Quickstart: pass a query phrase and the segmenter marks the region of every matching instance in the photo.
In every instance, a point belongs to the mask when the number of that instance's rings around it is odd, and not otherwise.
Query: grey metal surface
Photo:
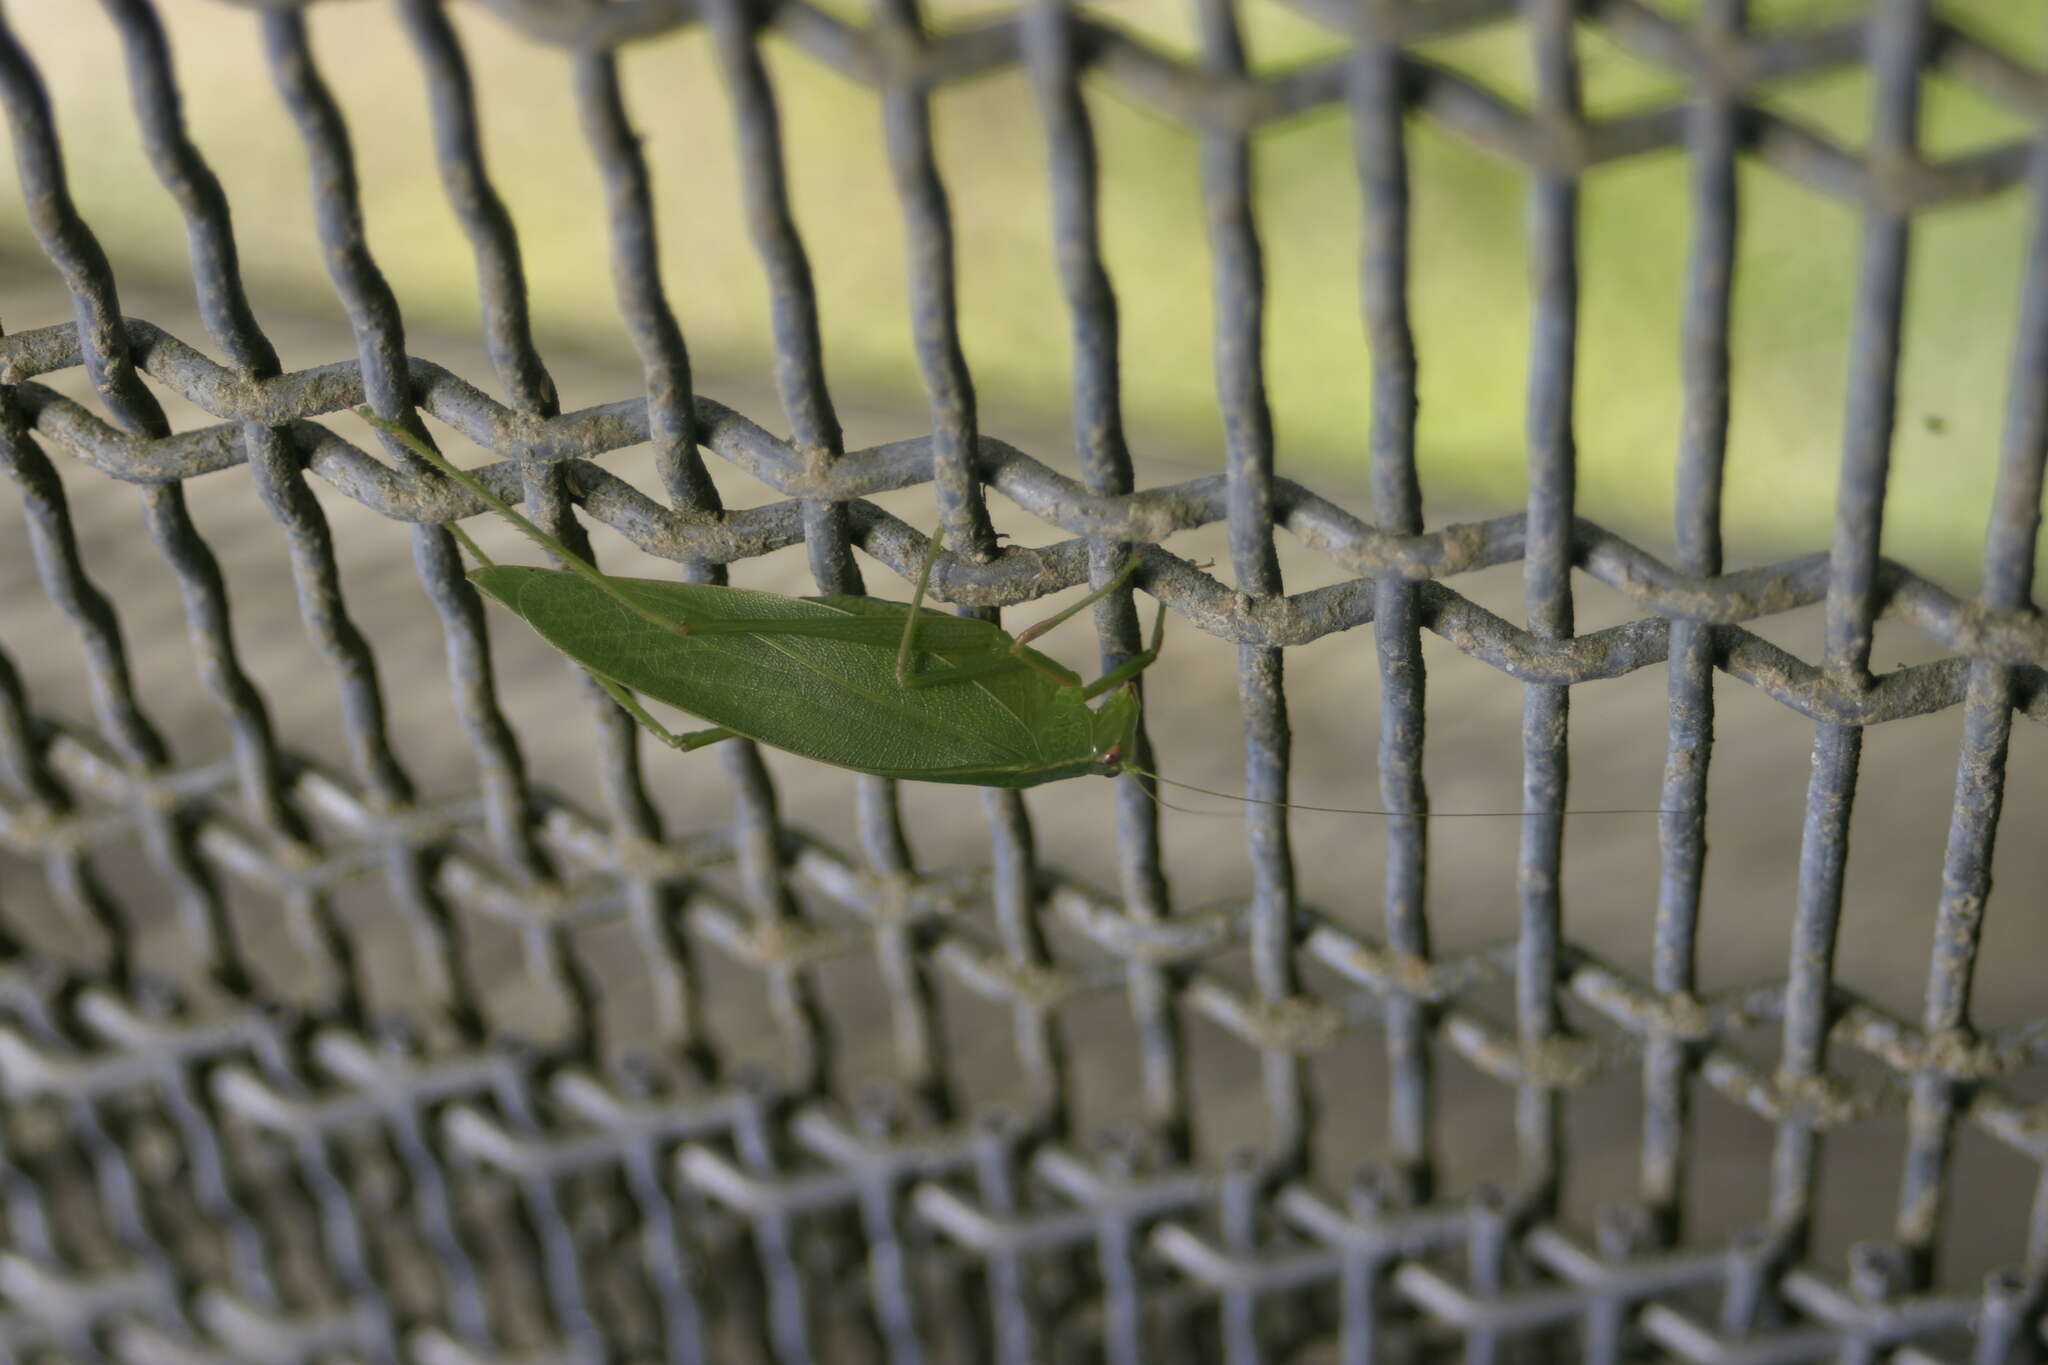
[[[1694,73],[1689,103],[1620,120],[1588,120],[1577,105],[1572,6],[1522,6],[1537,73],[1535,108],[1521,112],[1402,49],[1417,36],[1498,17],[1507,3],[1302,6],[1352,45],[1349,58],[1275,78],[1249,76],[1229,3],[1199,4],[1200,60],[1184,65],[1054,1],[927,38],[908,0],[879,3],[867,30],[793,1],[759,14],[734,1],[493,7],[564,47],[606,179],[618,302],[645,371],[643,396],[564,413],[525,316],[516,236],[485,175],[454,32],[433,0],[401,5],[429,73],[440,163],[476,252],[498,397],[411,355],[364,235],[346,133],[293,6],[264,7],[272,77],[314,168],[315,205],[355,359],[287,373],[244,300],[222,196],[185,137],[147,0],[111,0],[152,161],[191,222],[194,280],[215,360],[149,322],[121,317],[107,261],[63,192],[63,164],[33,64],[0,30],[0,87],[33,220],[79,321],[0,339],[0,446],[48,596],[83,647],[95,726],[60,724],[23,684],[45,640],[10,636],[0,657],[0,811],[7,848],[41,864],[0,909],[47,900],[63,930],[21,922],[0,975],[0,1350],[27,1359],[2029,1359],[2043,1350],[2048,1116],[2031,1094],[2048,1059],[2048,1018],[2029,991],[1999,1027],[1973,1028],[1972,985],[2014,720],[2048,720],[2048,640],[2029,600],[2048,424],[2048,139],[1928,165],[1915,152],[1915,98],[1932,65],[2038,119],[2048,80],[1902,0],[1815,34],[1746,40],[1740,0],[1710,0],[1692,24],[1610,0],[1578,10],[1636,54]],[[720,768],[729,817],[663,828],[635,733],[597,694],[598,810],[533,783],[445,519],[480,513],[400,447],[370,451],[311,420],[363,402],[425,434],[421,415],[495,453],[483,476],[578,544],[571,508],[701,581],[777,548],[805,546],[811,583],[859,591],[854,549],[906,574],[924,545],[916,526],[873,500],[930,481],[953,553],[936,589],[968,610],[1020,604],[1110,572],[1134,544],[1139,588],[1235,649],[1245,748],[1241,787],[1284,800],[1291,790],[1284,654],[1327,636],[1378,645],[1383,932],[1309,907],[1291,819],[1271,805],[1245,813],[1247,895],[1194,914],[1170,890],[1163,815],[1133,779],[1116,783],[1114,892],[1059,871],[1021,798],[985,797],[987,865],[935,874],[913,858],[904,793],[862,778],[853,791],[856,854],[792,826],[768,763],[740,745],[695,758],[694,783]],[[1718,493],[1728,407],[1728,280],[1739,203],[1732,165],[1746,155],[1844,197],[1866,216],[1836,540],[1831,552],[1721,572]],[[1530,165],[1534,333],[1527,511],[1429,531],[1414,471],[1414,361],[1407,309],[1405,108]],[[2024,290],[1986,572],[1978,600],[1960,599],[1878,554],[1910,223],[1923,210],[1992,192],[2032,195],[2037,243]],[[1693,160],[1678,559],[1667,563],[1572,514],[1577,183],[1605,160],[1681,145]],[[931,155],[926,98],[934,86],[1023,63],[1048,137],[1062,274],[1073,318],[1076,480],[981,431],[954,324],[946,201]],[[1365,313],[1373,343],[1372,524],[1276,474],[1260,369],[1260,245],[1249,204],[1249,135],[1262,121],[1342,102],[1357,128]],[[1113,295],[1097,249],[1093,147],[1079,81],[1091,69],[1200,129],[1226,425],[1226,473],[1139,489],[1119,414]],[[816,302],[789,207],[762,24],[879,89],[907,224],[919,359],[932,399],[931,435],[849,451],[819,355]],[[775,300],[782,439],[695,389],[657,270],[645,172],[617,81],[610,44],[685,22],[707,23],[734,100],[753,229]],[[1849,830],[1866,733],[1960,707],[1964,725],[1931,962],[1917,1023],[1835,979]],[[1698,969],[1716,675],[1812,721],[1812,764],[1782,979],[1704,990]],[[1646,976],[1567,936],[1566,810],[1614,803],[1566,783],[1573,688],[1668,666],[1660,885]],[[1478,947],[1433,950],[1444,831],[1421,818],[1425,630],[1523,686],[1517,909]],[[332,674],[344,719],[338,761],[313,759],[250,676],[218,559],[195,525],[185,483],[248,477],[280,527],[306,630]],[[343,594],[331,493],[402,525],[441,629],[474,784],[455,801],[427,796],[396,738],[412,691],[381,683],[372,614]],[[203,757],[153,719],[118,580],[90,573],[51,451],[140,489],[151,537],[174,580],[226,747]],[[1858,1242],[1835,1277],[1813,1247],[1821,1188],[1862,1126],[1903,1135],[1901,1175],[1855,1199],[1897,1205],[1888,1237]],[[1873,145],[1861,152],[1742,102],[1758,73],[1868,63]],[[1612,1138],[1567,1139],[1572,1099],[1633,1083],[1634,1196],[1581,1229],[1562,1194],[1575,1165],[1614,1160]],[[1976,1213],[1955,1206],[1964,1143],[2004,1153],[2003,1199],[2033,1206],[1987,1280],[1951,1269]],[[1445,1126],[1451,1064],[1512,1093],[1512,1141],[1455,1175]],[[1688,1190],[1702,1168],[1745,1160],[1768,1192],[1763,1220],[1725,1241]],[[1131,1122],[1101,1140],[1077,1121],[1105,1027],[1132,1052]],[[1455,585],[1487,568],[1520,566],[1526,628]],[[1705,1096],[1747,1109],[1775,1146],[1705,1144]],[[1252,1060],[1220,1106],[1193,1030],[1219,1030]],[[1766,619],[1814,607],[1826,647],[1816,664],[1766,638]],[[1633,603],[1624,620],[1575,630],[1573,571]],[[1339,580],[1287,594],[1275,530],[1286,529]],[[1171,534],[1220,523],[1228,582],[1160,544]],[[732,463],[783,497],[728,510],[702,452]],[[1126,593],[1097,615],[1105,664],[1136,648],[1138,611]],[[1873,672],[1882,618],[1929,642],[1926,661]],[[1072,538],[1041,549],[997,543],[1014,509]],[[1254,1144],[1218,1154],[1218,1108],[1258,1109]],[[658,497],[596,461],[650,446]],[[872,1033],[892,1084],[863,1092],[847,1073]],[[173,434],[157,392],[193,402],[216,424]],[[82,368],[99,411],[36,378]],[[2005,888],[1997,909],[2039,916],[2039,884]],[[1385,1061],[1330,1075],[1363,1037]],[[834,994],[835,968],[858,962],[866,993]],[[1001,1031],[1001,1094],[976,1080]],[[1645,822],[1581,834],[1647,841]],[[1348,1148],[1342,1115],[1380,1132]]]

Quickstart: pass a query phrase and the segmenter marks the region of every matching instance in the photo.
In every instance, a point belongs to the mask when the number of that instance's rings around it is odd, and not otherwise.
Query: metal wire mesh
[[[616,297],[645,367],[645,393],[564,413],[532,339],[518,239],[485,169],[467,67],[440,0],[399,0],[430,89],[440,170],[470,238],[502,400],[407,355],[397,301],[366,244],[348,133],[311,49],[301,6],[260,3],[271,77],[303,140],[327,263],[359,347],[354,361],[286,372],[243,295],[224,195],[185,132],[170,53],[150,0],[111,0],[148,156],[188,222],[194,282],[216,358],[121,311],[107,260],[67,192],[49,101],[29,55],[0,22],[0,80],[29,214],[78,322],[0,339],[0,460],[24,507],[47,594],[76,628],[96,727],[59,723],[0,652],[0,835],[83,928],[94,953],[66,960],[11,939],[0,971],[0,1349],[11,1360],[2038,1359],[2048,1272],[2048,1181],[2027,1242],[1980,1284],[1943,1273],[1941,1228],[1959,1132],[2048,1163],[2048,1115],[2008,1079],[2048,1057],[2048,1015],[1993,1034],[1971,1027],[1970,996],[2013,716],[2048,721],[2048,637],[2030,602],[2048,421],[2048,138],[1930,163],[1916,149],[1918,89],[1932,68],[2037,121],[2048,113],[2048,77],[1906,0],[1818,31],[1751,36],[1742,0],[1704,0],[1685,20],[1636,0],[1526,0],[1533,108],[1518,108],[1412,51],[1422,39],[1512,15],[1510,0],[1296,0],[1349,55],[1278,76],[1250,75],[1232,0],[1199,0],[1199,60],[1187,64],[1060,0],[928,33],[914,0],[877,0],[865,28],[798,0],[493,1],[572,66],[589,148],[607,188]],[[731,824],[681,835],[663,829],[643,784],[632,725],[598,695],[606,810],[590,814],[531,784],[498,699],[481,611],[444,524],[474,501],[388,442],[380,459],[308,419],[362,403],[424,435],[428,416],[499,456],[480,473],[576,547],[589,548],[571,508],[710,583],[727,565],[801,542],[821,592],[863,589],[853,550],[907,574],[925,538],[868,499],[930,481],[951,551],[939,591],[981,612],[1106,579],[1134,545],[1142,591],[1237,647],[1248,794],[1286,800],[1285,649],[1370,629],[1382,676],[1383,934],[1370,936],[1299,904],[1285,811],[1246,815],[1253,891],[1241,910],[1197,919],[1170,904],[1158,811],[1135,778],[1117,784],[1119,887],[1103,894],[1041,862],[1020,796],[987,797],[992,866],[967,893],[992,910],[992,938],[957,931],[958,886],[920,873],[887,782],[860,783],[857,856],[785,825],[760,755],[725,745]],[[1864,217],[1844,455],[1831,550],[1743,572],[1721,572],[1720,463],[1728,434],[1730,283],[1740,157],[1853,203]],[[1428,530],[1416,464],[1404,117],[1419,115],[1527,166],[1537,317],[1525,513]],[[2022,190],[2035,202],[1995,506],[1975,601],[1879,557],[1908,246],[1916,214],[1959,200]],[[1603,163],[1677,147],[1692,166],[1677,554],[1672,564],[1574,516],[1571,410],[1578,184]],[[977,429],[927,101],[935,88],[1021,63],[1037,97],[1071,324],[1078,482]],[[845,450],[823,371],[806,249],[789,208],[775,93],[757,48],[769,26],[810,56],[877,88],[909,241],[917,357],[931,396],[932,435]],[[1364,320],[1372,344],[1372,523],[1273,473],[1250,140],[1261,125],[1320,105],[1343,105],[1356,132]],[[1227,473],[1139,490],[1122,433],[1115,315],[1083,75],[1118,84],[1200,132]],[[789,439],[694,393],[684,338],[663,295],[647,172],[621,90],[622,43],[700,22],[713,34],[741,139],[742,205],[770,282]],[[1815,727],[1793,945],[1784,980],[1703,996],[1695,991],[1714,672],[1811,718]],[[1831,979],[1848,829],[1865,730],[1963,707],[1963,743],[1924,1011],[1896,1019]],[[1431,956],[1420,632],[1430,631],[1524,686],[1517,930],[1503,952]],[[1571,689],[1665,664],[1670,674],[1651,979],[1638,980],[1560,936],[1565,740]],[[328,521],[308,476],[410,528],[479,776],[461,809],[421,802],[393,739],[372,646],[344,603]],[[348,771],[329,771],[281,735],[237,656],[223,573],[185,506],[185,484],[242,465],[283,529],[307,631],[341,681]],[[119,584],[98,584],[84,564],[51,452],[139,488],[231,734],[226,763],[172,755],[124,651]],[[1685,1172],[1695,1162],[1691,1097],[1709,1086],[1776,1130],[1767,1223],[1727,1244],[1688,1239]],[[1559,1215],[1561,1103],[1598,1076],[1637,1075],[1642,1121],[1637,1202],[1608,1212],[1588,1240]],[[1906,1133],[1889,1240],[1859,1244],[1844,1280],[1811,1255],[1812,1216],[1830,1128],[1887,1116]],[[890,993],[897,1087],[848,1097],[833,1064],[835,1020],[815,981],[820,960],[850,950],[807,907],[821,896],[861,925]],[[1074,1130],[1063,1018],[1083,988],[1123,992],[1146,1124],[1092,1146]],[[1384,1036],[1383,1157],[1353,1176],[1316,1150],[1309,1059],[1359,1028]],[[1204,1160],[1184,1020],[1220,1025],[1258,1057],[1269,1141],[1220,1164]],[[1455,1189],[1437,1168],[1436,1058],[1445,1051],[1514,1093],[1514,1168]],[[964,1113],[934,980],[1000,1004],[1024,1084],[1001,1113]],[[1869,146],[1844,146],[1745,98],[1753,83],[1800,70],[1866,64],[1875,98]],[[1690,97],[1608,120],[1582,111],[1573,30],[1580,22],[1683,76]],[[464,926],[480,913],[518,927],[528,975],[565,1002],[565,1033],[521,1040],[495,1014]],[[766,997],[787,1064],[733,1071],[703,977],[740,963]],[[655,1002],[645,1037],[606,1037],[596,980],[575,945],[595,924],[627,923],[637,945],[633,987]],[[253,894],[300,933],[327,971],[313,1004],[267,980],[230,893]],[[364,940],[407,933],[427,1007],[388,1017],[369,1006]],[[1495,616],[1450,585],[1483,567],[1519,563],[1526,626]],[[1574,571],[1625,594],[1648,614],[1583,636],[1573,630]],[[1874,674],[1873,629],[1886,614],[1948,651],[1937,661]],[[1274,554],[1282,528],[1354,578],[1288,594]],[[1798,659],[1744,627],[1823,604],[1825,648]],[[1227,523],[1230,584],[1160,546],[1170,532]],[[168,915],[202,972],[167,983],[135,946]],[[147,849],[149,903],[124,904],[102,869],[116,840]],[[998,547],[990,489],[1071,539]],[[782,500],[726,509],[702,452],[743,468]],[[1105,664],[1138,647],[1127,591],[1097,613]],[[598,457],[651,445],[661,496],[608,474]],[[1090,984],[1047,935],[1057,918],[1114,969]],[[1782,1032],[1775,1071],[1725,1044],[1759,1022]],[[220,420],[173,433],[152,387],[176,391]],[[34,381],[82,365],[101,413]],[[1369,1005],[1355,1010],[1305,984],[1312,961]],[[1206,970],[1214,947],[1248,952],[1250,984]],[[349,886],[376,888],[368,919],[336,909]],[[1478,994],[1507,981],[1512,1015],[1496,1021]],[[1565,1003],[1590,1007],[1602,1032],[1566,1026]]]

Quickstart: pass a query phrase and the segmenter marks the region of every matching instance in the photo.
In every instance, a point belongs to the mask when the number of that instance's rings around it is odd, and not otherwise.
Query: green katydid
[[[1148,648],[1089,683],[1028,643],[1128,583],[1141,563],[1136,553],[1101,587],[1014,637],[991,622],[948,615],[922,606],[942,539],[935,531],[923,558],[912,603],[845,596],[795,598],[746,589],[605,575],[401,426],[359,408],[357,412],[476,497],[566,566],[558,570],[494,564],[455,522],[447,524],[480,565],[468,577],[581,667],[641,725],[668,746],[686,751],[737,736],[842,768],[898,779],[1020,789],[1076,776],[1130,774],[1190,791],[1251,804],[1334,814],[1389,816],[1400,812],[1265,801],[1169,780],[1130,764],[1141,707],[1132,683],[1159,655],[1166,614],[1160,603]],[[643,695],[714,723],[713,729],[670,732],[639,701]],[[1519,811],[1405,812],[1407,818],[1497,818],[1536,813]],[[1562,811],[1567,816],[1683,813],[1637,807]]]
[[[637,721],[669,746],[686,751],[736,735],[839,767],[891,778],[1017,788],[1084,775],[1116,775],[1130,752],[1139,716],[1139,699],[1127,684],[1157,657],[1164,622],[1162,603],[1149,648],[1089,683],[1027,643],[1127,583],[1140,563],[1133,554],[1109,583],[1016,637],[990,622],[948,615],[922,606],[942,537],[932,536],[911,604],[848,596],[795,598],[744,589],[604,575],[403,427],[361,412],[556,557],[562,570],[494,564],[450,522],[480,566],[468,577],[587,671]],[[710,730],[674,734],[646,711],[643,696],[715,723]]]

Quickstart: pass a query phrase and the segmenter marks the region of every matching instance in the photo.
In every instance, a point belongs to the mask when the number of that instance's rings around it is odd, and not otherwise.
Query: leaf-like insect
[[[796,598],[734,588],[603,575],[407,430],[364,412],[364,416],[497,511],[567,567],[554,569],[492,564],[463,536],[482,564],[469,578],[593,676],[644,725],[671,746],[688,750],[735,735],[838,767],[899,779],[1020,788],[1082,775],[1116,775],[1130,751],[1141,704],[1128,682],[1157,657],[1163,605],[1150,648],[1091,683],[1023,643],[1123,585],[1138,566],[1134,555],[1112,582],[1017,638],[995,625],[898,602],[847,596]],[[644,696],[712,723],[711,730],[674,735],[645,711]],[[935,535],[917,589],[921,601],[940,539]]]

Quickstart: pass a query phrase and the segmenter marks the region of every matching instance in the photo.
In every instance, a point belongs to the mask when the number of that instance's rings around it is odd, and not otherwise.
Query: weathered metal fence
[[[1981,1036],[1970,1025],[1973,970],[2012,724],[2048,720],[2048,641],[2029,601],[2048,423],[2048,138],[1932,165],[1915,153],[1918,89],[1933,67],[2030,117],[2048,116],[2048,78],[1904,0],[1827,29],[1745,34],[1743,0],[1674,19],[1645,0],[1531,0],[1520,7],[1537,74],[1535,108],[1513,108],[1403,45],[1500,17],[1511,0],[1298,0],[1349,55],[1272,79],[1249,76],[1231,0],[1199,0],[1200,61],[1183,65],[1059,0],[927,35],[913,0],[878,0],[864,29],[799,0],[495,0],[493,7],[574,63],[581,116],[608,193],[618,303],[646,366],[644,396],[564,414],[530,335],[514,228],[484,171],[468,72],[440,0],[399,0],[431,87],[441,169],[474,248],[502,402],[405,352],[399,309],[365,243],[346,129],[310,49],[301,6],[259,3],[272,81],[303,139],[333,282],[359,343],[354,361],[286,373],[243,297],[225,198],[187,137],[152,0],[109,0],[152,165],[187,216],[192,268],[216,360],[145,321],[121,317],[113,277],[67,189],[50,107],[30,57],[0,23],[0,78],[30,215],[78,322],[0,340],[0,460],[25,511],[47,593],[74,625],[90,674],[94,727],[61,724],[0,652],[0,837],[98,947],[56,958],[18,942],[0,971],[0,1350],[9,1360],[1433,1359],[2033,1360],[2041,1354],[2048,1183],[2028,1241],[1988,1283],[1955,1283],[1941,1272],[1953,1145],[1966,1126],[2036,1164],[2048,1161],[2048,1114],[2013,1087],[2048,1056],[2048,1021]],[[735,795],[729,827],[663,832],[640,779],[635,731],[599,697],[609,809],[590,815],[531,785],[499,707],[478,603],[441,521],[481,510],[395,444],[377,458],[307,419],[366,403],[426,432],[436,422],[498,452],[484,474],[579,542],[572,506],[699,579],[801,540],[821,590],[857,593],[855,546],[901,572],[922,538],[864,499],[929,480],[954,553],[944,595],[992,610],[1111,572],[1130,545],[1145,549],[1140,585],[1188,622],[1238,643],[1248,796],[1288,793],[1284,649],[1335,631],[1371,631],[1384,678],[1379,795],[1398,812],[1424,811],[1420,632],[1433,631],[1520,682],[1524,695],[1518,922],[1505,952],[1432,958],[1423,887],[1429,828],[1414,813],[1387,820],[1383,935],[1371,937],[1297,905],[1285,813],[1247,807],[1254,894],[1238,914],[1182,920],[1166,902],[1160,815],[1133,779],[1119,784],[1112,897],[1043,865],[1014,794],[987,798],[992,868],[964,894],[910,865],[893,791],[863,779],[857,857],[782,825],[757,753],[734,745],[722,769]],[[1719,526],[1737,162],[1753,157],[1858,206],[1865,219],[1838,517],[1829,553],[1721,573]],[[1526,514],[1428,531],[1414,461],[1405,114],[1429,118],[1528,165],[1537,311]],[[1960,601],[1879,555],[1908,239],[1915,215],[1961,197],[2030,192],[2037,206],[1981,598]],[[1667,564],[1574,518],[1571,401],[1577,184],[1603,161],[1680,147],[1693,168],[1676,564]],[[935,169],[927,95],[936,85],[1020,63],[1051,151],[1059,265],[1071,313],[1079,484],[978,431],[957,334],[947,202]],[[1329,103],[1348,110],[1363,189],[1363,316],[1371,340],[1373,524],[1274,475],[1261,375],[1261,256],[1251,214],[1249,140],[1263,122]],[[1098,248],[1097,180],[1083,76],[1119,82],[1200,131],[1229,469],[1221,480],[1139,490],[1120,432],[1116,308]],[[788,202],[763,26],[879,90],[911,245],[915,340],[932,399],[929,440],[848,451],[822,378],[814,290]],[[613,51],[636,37],[701,22],[714,33],[744,148],[742,207],[771,280],[787,440],[694,395],[684,341],[660,285],[646,171],[623,101]],[[1694,993],[1716,669],[1812,719],[1817,727],[1786,978],[1722,997]],[[1963,707],[1963,746],[1924,1010],[1917,1023],[1889,1017],[1830,978],[1861,740],[1866,727]],[[1648,981],[1560,938],[1565,718],[1572,685],[1661,664],[1669,669],[1661,876]],[[309,477],[411,526],[416,561],[447,633],[456,698],[477,758],[476,801],[456,813],[416,802]],[[307,630],[342,681],[348,772],[298,757],[236,658],[227,587],[184,502],[184,482],[252,479],[284,531]],[[73,534],[58,471],[132,481],[182,594],[210,692],[232,731],[227,763],[171,753],[123,648],[119,583],[95,584]],[[1126,995],[1149,1124],[1115,1142],[1072,1131],[1070,1062],[1060,1032],[1083,981],[1051,947],[1048,917],[1077,929]],[[1729,1244],[1688,1240],[1689,1095],[1704,1085],[1775,1129],[1769,1222]],[[1589,1242],[1558,1214],[1565,1093],[1617,1068],[1640,1074],[1640,1200],[1602,1218]],[[1894,1238],[1857,1246],[1844,1280],[1809,1255],[1827,1132],[1886,1115],[1907,1134]],[[808,910],[818,897],[863,924],[889,995],[899,1089],[871,1098],[839,1094],[820,955],[846,949]],[[1196,1012],[1256,1050],[1270,1141],[1217,1167],[1200,1158],[1182,1018]],[[1343,1029],[1381,1033],[1383,1158],[1351,1177],[1316,1140],[1308,1056]],[[1434,1059],[1453,1052],[1515,1095],[1515,1169],[1452,1189],[1435,1167]],[[950,977],[1005,1009],[1026,1080],[1002,1115],[960,1113],[933,980]],[[1875,80],[1874,138],[1861,152],[1744,102],[1751,81],[1865,62]],[[1609,122],[1582,112],[1574,25],[1602,24],[1616,43],[1690,80],[1684,104]],[[525,936],[528,971],[567,1000],[572,1027],[522,1043],[501,1020],[467,945],[465,924],[490,915]],[[724,1023],[699,988],[739,963],[766,995],[789,1062],[772,1074],[725,1067]],[[644,1037],[613,1038],[576,939],[624,922],[652,1011]],[[329,974],[311,1006],[268,980],[230,894],[251,896],[312,943]],[[433,999],[408,1018],[366,1006],[363,946],[381,927],[412,936],[414,970]],[[1825,603],[1825,652],[1816,664],[1767,644],[1742,626],[1760,616]],[[1526,627],[1481,610],[1449,585],[1455,574],[1520,562]],[[1580,637],[1573,632],[1574,568],[1627,594],[1650,614]],[[1873,676],[1876,618],[1887,612],[1939,641],[1951,656]],[[1158,546],[1171,529],[1227,521],[1232,587]],[[1276,528],[1359,577],[1287,595],[1277,571]],[[983,501],[991,488],[1072,539],[998,548]],[[142,925],[174,921],[200,972],[168,982],[134,950]],[[702,454],[734,462],[779,492],[763,507],[721,508]],[[651,444],[663,495],[650,497],[602,470],[604,452]],[[118,898],[100,860],[123,841],[147,850],[149,893]],[[1138,614],[1128,593],[1098,614],[1105,661],[1137,647]],[[1730,1029],[1767,1020],[1783,1037],[1774,1072],[1723,1045]],[[96,415],[33,380],[83,365],[104,411]],[[174,434],[153,386],[177,391],[221,424]],[[1371,1010],[1323,998],[1303,984],[1301,963],[1331,968]],[[1204,971],[1219,943],[1248,947],[1247,991]],[[1472,1003],[1481,982],[1511,982],[1507,1024]],[[1565,1027],[1562,1001],[1588,1005],[1611,1046]],[[957,932],[962,894],[988,910],[996,932]],[[342,916],[344,886],[378,888],[368,918]],[[2014,888],[2008,913],[2040,913],[2041,888]],[[1877,1082],[1849,1084],[1841,1056],[1879,1065]]]

